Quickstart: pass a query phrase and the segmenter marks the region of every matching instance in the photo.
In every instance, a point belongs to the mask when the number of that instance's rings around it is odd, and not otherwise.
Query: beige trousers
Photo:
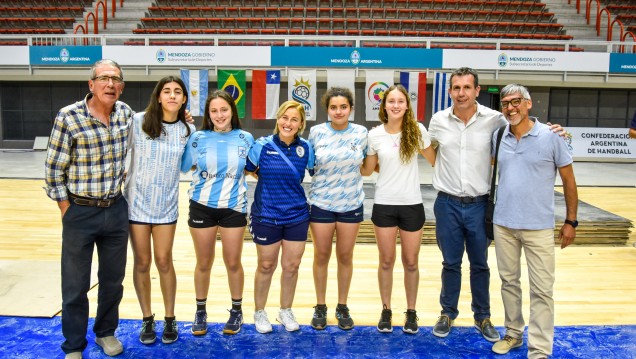
[[[505,313],[505,320],[506,334],[516,338],[522,338],[525,326],[522,310],[522,292],[520,284],[521,266],[521,250],[523,249],[527,261],[530,295],[530,315],[528,329],[528,358],[542,358],[552,354],[554,335],[554,312],[553,289],[555,274],[554,233],[553,229],[535,230],[520,230],[494,225],[495,245],[498,269],[502,284],[501,290]]]

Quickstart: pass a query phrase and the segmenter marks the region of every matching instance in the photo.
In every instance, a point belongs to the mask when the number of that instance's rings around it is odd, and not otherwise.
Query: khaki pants
[[[553,229],[537,230],[518,230],[496,225],[494,229],[495,245],[498,268],[502,284],[501,290],[505,313],[505,320],[506,334],[516,338],[522,338],[525,324],[522,312],[522,292],[520,284],[521,266],[520,259],[522,247],[525,254],[527,263],[530,292],[530,319],[528,327],[528,358],[545,357],[551,355],[552,351],[554,335],[554,312],[553,289],[555,274],[554,233]]]

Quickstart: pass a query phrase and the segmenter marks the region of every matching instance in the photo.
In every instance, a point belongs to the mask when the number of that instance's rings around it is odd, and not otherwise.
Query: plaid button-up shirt
[[[129,127],[134,113],[128,105],[118,101],[110,115],[110,125],[106,126],[90,114],[87,102],[93,95],[89,93],[84,100],[79,101],[60,110],[55,120],[49,141],[45,169],[46,192],[49,197],[56,201],[68,200],[68,192],[79,196],[103,199],[115,197],[120,194],[124,171]]]

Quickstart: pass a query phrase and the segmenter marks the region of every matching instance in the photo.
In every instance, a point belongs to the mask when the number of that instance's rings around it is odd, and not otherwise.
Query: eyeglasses
[[[501,101],[500,104],[501,108],[504,109],[509,108],[507,107],[511,104],[514,108],[518,107],[520,105],[522,100],[525,100],[525,98],[515,98],[509,101]]]
[[[100,75],[102,76],[97,76],[92,78],[92,80],[105,84],[109,82],[109,79],[115,85],[123,83],[123,78],[116,76]]]

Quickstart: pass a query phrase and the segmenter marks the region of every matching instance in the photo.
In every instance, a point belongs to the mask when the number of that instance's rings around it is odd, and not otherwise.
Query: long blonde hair
[[[418,153],[421,143],[421,132],[412,110],[410,98],[407,90],[399,83],[388,88],[385,92],[380,105],[379,114],[380,121],[385,124],[388,123],[388,116],[386,110],[386,100],[390,92],[394,90],[398,90],[405,96],[407,104],[407,108],[403,117],[401,128],[402,133],[400,143],[400,160],[405,164],[410,162],[414,154]]]

